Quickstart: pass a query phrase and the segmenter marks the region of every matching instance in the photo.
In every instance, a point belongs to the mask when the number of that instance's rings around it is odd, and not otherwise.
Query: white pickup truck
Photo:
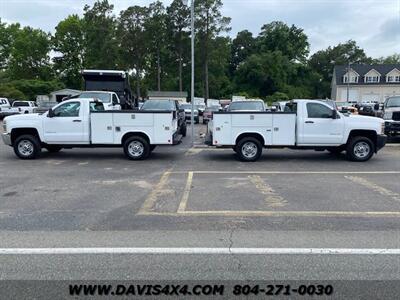
[[[353,161],[367,161],[386,144],[386,135],[384,135],[384,121],[378,118],[363,116],[346,116],[338,112],[326,103],[315,100],[295,100],[288,103],[285,108],[285,112],[214,112],[213,119],[209,124],[206,144],[219,147],[232,147],[242,161],[255,161],[261,156],[263,148],[282,148],[286,147],[294,149],[312,149],[322,151],[327,150],[333,153],[339,153],[346,151],[347,157]]]
[[[46,148],[50,152],[59,152],[62,148],[87,147],[123,147],[125,154],[129,159],[138,160],[147,158],[157,145],[175,145],[179,143],[181,136],[177,129],[178,125],[176,112],[170,111],[106,111],[102,102],[94,99],[83,99],[79,98],[65,101],[59,104],[44,114],[32,114],[9,116],[4,119],[2,138],[5,144],[12,146],[16,155],[22,159],[32,159],[38,156],[42,148]]]

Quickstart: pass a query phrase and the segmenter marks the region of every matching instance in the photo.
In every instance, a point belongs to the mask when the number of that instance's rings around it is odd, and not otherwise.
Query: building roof
[[[188,93],[187,92],[171,91],[148,91],[148,97],[175,97],[186,98],[188,97]]]
[[[374,64],[370,65],[364,64],[351,64],[350,66],[353,71],[357,72],[360,76],[358,83],[349,83],[352,85],[365,85],[364,77],[367,73],[373,69],[381,74],[380,82],[372,83],[368,83],[368,85],[385,84],[397,84],[390,81],[390,83],[386,82],[386,75],[394,69],[400,69],[400,64]],[[336,77],[336,85],[347,85],[343,81],[343,76],[347,73],[348,65],[338,65],[334,67],[334,73]]]

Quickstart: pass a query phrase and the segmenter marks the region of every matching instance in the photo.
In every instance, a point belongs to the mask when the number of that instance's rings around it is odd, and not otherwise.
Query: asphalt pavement
[[[363,279],[400,279],[400,255],[375,254],[284,254],[284,249],[400,249],[400,147],[395,144],[384,148],[367,163],[348,162],[343,155],[335,156],[327,152],[301,151],[283,149],[265,150],[260,160],[254,163],[239,162],[231,149],[216,149],[201,146],[201,137],[205,130],[205,125],[196,125],[196,145],[192,148],[189,135],[181,145],[157,147],[147,161],[129,161],[124,157],[122,149],[72,149],[53,154],[44,151],[38,160],[24,161],[17,159],[10,147],[0,144],[0,246],[1,279],[95,279],[214,280]],[[109,249],[118,249],[122,247],[130,249],[144,247],[149,251],[154,248],[227,249],[264,248],[268,254],[234,253],[216,254],[193,252],[186,254],[178,253],[152,254],[145,252],[108,254]],[[18,249],[53,248],[90,249],[94,247],[105,249],[103,253],[74,253],[18,254]],[[283,249],[281,253],[268,253],[269,249]],[[1,253],[1,249],[10,249],[11,253]]]

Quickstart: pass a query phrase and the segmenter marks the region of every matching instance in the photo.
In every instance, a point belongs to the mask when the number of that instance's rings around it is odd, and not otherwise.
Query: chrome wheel
[[[256,144],[252,142],[248,142],[244,143],[241,149],[243,156],[249,159],[253,158],[257,155],[258,149]]]
[[[144,146],[141,142],[137,141],[133,141],[129,144],[128,149],[128,151],[131,156],[134,157],[139,157],[143,155],[144,151]]]
[[[354,145],[353,152],[356,157],[361,159],[365,158],[369,155],[371,151],[371,147],[370,146],[367,142],[363,141],[360,141]]]
[[[27,157],[33,154],[34,150],[34,146],[32,142],[28,140],[21,140],[18,145],[18,150],[21,155]]]

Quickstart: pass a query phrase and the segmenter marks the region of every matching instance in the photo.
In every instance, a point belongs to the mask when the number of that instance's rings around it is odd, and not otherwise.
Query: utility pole
[[[351,68],[350,61],[348,61],[347,76],[347,102],[349,102],[349,98],[350,86],[350,72]]]
[[[192,148],[194,145],[194,97],[195,75],[195,48],[194,50],[195,44],[195,23],[194,16],[195,0],[191,0],[191,140]],[[183,5],[188,5],[188,0],[182,0]]]

